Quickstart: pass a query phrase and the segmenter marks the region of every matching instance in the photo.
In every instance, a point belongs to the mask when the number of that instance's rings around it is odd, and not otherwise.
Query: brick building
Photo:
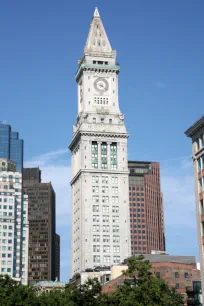
[[[165,251],[164,223],[163,206],[163,202],[160,184],[160,163],[155,162],[128,161],[129,175],[129,195],[130,217],[131,245],[131,249],[132,255],[137,254],[151,254],[151,250],[156,250]]]
[[[197,268],[195,258],[194,256],[181,256],[159,255],[144,255],[145,259],[149,260],[152,264],[151,272],[157,277],[163,279],[167,283],[169,287],[173,287],[176,288],[176,291],[184,295],[185,305],[200,305],[201,291],[200,272]],[[113,266],[111,270],[111,281],[104,285],[102,291],[104,293],[112,293],[123,283],[127,276],[121,275],[123,270],[127,270],[127,265],[122,265],[118,266]]]

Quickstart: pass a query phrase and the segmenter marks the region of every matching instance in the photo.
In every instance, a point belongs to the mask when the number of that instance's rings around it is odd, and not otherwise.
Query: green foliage
[[[164,281],[153,277],[150,271],[151,265],[149,261],[145,261],[143,256],[129,258],[128,269],[123,274],[127,277],[124,282],[114,293],[109,295],[101,294],[101,285],[97,279],[90,279],[83,285],[79,288],[77,288],[71,284],[67,285],[66,289],[62,291],[57,290],[47,293],[43,293],[37,296],[31,287],[22,285],[12,280],[6,275],[4,276],[0,275],[0,305],[5,306],[108,306],[183,306],[184,303],[181,294],[176,293],[174,289],[170,289]]]
[[[27,286],[25,286],[13,280],[7,275],[0,275],[0,305],[5,306],[28,306],[39,305],[34,303],[35,297],[35,295],[31,287]]]
[[[112,296],[113,299],[118,301],[118,305],[125,306],[183,306],[184,304],[183,297],[174,290],[176,289],[170,289],[166,283],[163,280],[155,278],[150,271],[151,265],[149,261],[145,260],[143,256],[129,258],[128,269],[122,273],[127,276],[129,279],[119,288],[116,291]]]

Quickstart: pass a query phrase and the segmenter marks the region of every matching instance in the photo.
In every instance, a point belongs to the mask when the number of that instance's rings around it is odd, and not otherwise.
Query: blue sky
[[[203,114],[204,86],[204,45],[203,34],[204,22],[203,15],[204,1],[177,0],[165,1],[161,0],[125,1],[68,1],[41,0],[32,1],[0,1],[0,90],[1,120],[6,120],[14,129],[18,131],[25,142],[25,157],[26,165],[40,165],[43,170],[43,180],[52,181],[57,194],[57,227],[62,239],[62,280],[69,279],[70,197],[69,185],[70,169],[70,157],[67,148],[72,136],[72,126],[75,122],[77,109],[77,90],[74,76],[77,69],[77,61],[81,57],[95,6],[99,7],[100,14],[112,46],[117,52],[121,69],[119,85],[119,97],[120,107],[126,118],[127,127],[130,134],[128,151],[130,159],[161,161],[162,189],[164,193],[165,220],[167,241],[167,251],[172,254],[182,254],[197,255],[197,238],[194,211],[193,176],[191,165],[191,141],[184,136],[184,131]]]

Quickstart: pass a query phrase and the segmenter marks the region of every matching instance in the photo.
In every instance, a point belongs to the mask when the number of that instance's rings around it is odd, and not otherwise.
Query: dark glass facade
[[[23,140],[19,139],[19,135],[18,132],[12,132],[11,127],[12,126],[0,122],[0,158],[5,158],[12,161],[16,163],[17,169],[15,169],[19,172],[22,172],[23,166]]]
[[[28,269],[28,283],[33,284],[40,281],[54,281],[57,277],[59,280],[60,260],[60,237],[56,233],[56,226],[55,221],[56,217],[55,206],[55,194],[51,183],[41,183],[41,172],[39,168],[23,168],[23,187],[24,193],[28,195],[28,209],[29,231]]]

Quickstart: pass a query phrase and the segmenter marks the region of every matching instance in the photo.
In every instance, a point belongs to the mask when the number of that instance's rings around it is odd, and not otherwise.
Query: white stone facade
[[[25,284],[28,282],[28,239],[29,235],[28,218],[28,195],[23,195],[22,188],[22,173],[10,169],[15,169],[15,163],[9,161],[5,159],[0,159],[0,274],[7,274],[13,278],[18,280]]]
[[[204,301],[204,116],[199,120],[184,133],[188,136],[192,138],[192,153],[194,172],[194,185],[195,189],[196,211],[197,226],[198,236],[199,251],[200,259],[200,269],[201,273],[202,291],[202,301]]]
[[[74,128],[72,141],[69,147],[72,153],[72,178],[71,182],[72,194],[72,240],[71,275],[98,266],[109,266],[120,263],[131,254],[130,245],[129,200],[127,150],[127,141],[128,135],[124,122],[124,117],[120,111],[118,101],[118,75],[120,68],[116,61],[116,52],[112,50],[97,9],[96,8],[83,55],[79,63],[79,67],[76,76],[76,80],[78,84],[78,111],[77,122]]]

